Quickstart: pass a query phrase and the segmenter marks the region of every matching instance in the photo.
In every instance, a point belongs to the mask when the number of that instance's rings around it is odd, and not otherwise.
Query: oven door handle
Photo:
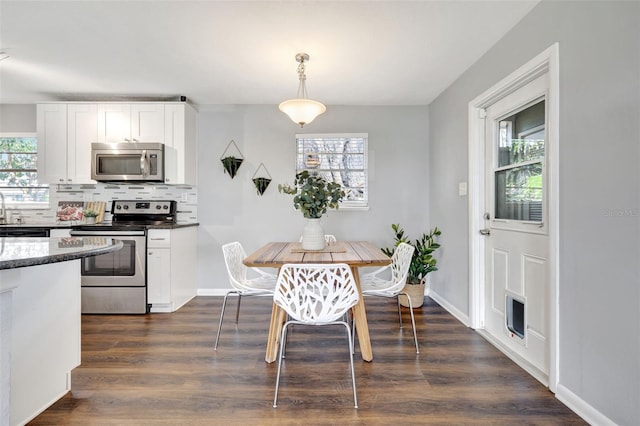
[[[73,230],[69,232],[71,236],[132,236],[145,236],[146,234],[145,230],[131,231],[106,231],[108,230],[100,231],[91,231]]]

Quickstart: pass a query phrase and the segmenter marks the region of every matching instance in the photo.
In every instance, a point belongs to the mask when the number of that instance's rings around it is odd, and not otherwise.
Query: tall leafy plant
[[[398,224],[392,224],[392,229],[395,235],[395,243],[393,248],[383,248],[382,251],[389,256],[392,256],[397,246],[401,243],[406,243],[411,245],[415,248],[408,272],[407,280],[407,284],[420,284],[430,272],[437,271],[437,260],[433,257],[433,253],[441,246],[435,239],[441,235],[441,231],[436,227],[427,233],[423,233],[421,237],[412,241],[406,236],[402,227]]]

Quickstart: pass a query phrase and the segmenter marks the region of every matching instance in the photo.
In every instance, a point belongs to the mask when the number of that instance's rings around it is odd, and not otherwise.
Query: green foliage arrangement
[[[83,216],[86,217],[97,217],[99,214],[99,212],[95,210],[91,209],[87,209],[83,211]]]
[[[433,253],[441,246],[436,241],[436,237],[441,236],[441,231],[436,227],[428,233],[425,233],[418,239],[411,241],[405,236],[404,231],[399,224],[392,224],[392,228],[395,234],[395,244],[393,248],[383,248],[382,251],[389,256],[392,256],[397,246],[401,243],[411,244],[415,248],[407,277],[407,284],[420,284],[426,277],[428,273],[438,270],[436,266],[437,260],[433,257]]]
[[[293,187],[287,184],[278,184],[278,192],[293,195],[294,207],[302,212],[305,218],[318,219],[330,208],[338,209],[340,201],[345,197],[345,193],[340,184],[335,182],[328,182],[320,176],[311,174],[306,170],[296,174]]]

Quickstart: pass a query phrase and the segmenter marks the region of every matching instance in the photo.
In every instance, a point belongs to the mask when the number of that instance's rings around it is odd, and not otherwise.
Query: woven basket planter
[[[419,284],[405,284],[403,291],[407,293],[410,297],[413,308],[417,308],[422,306],[424,302],[425,283],[424,281]],[[409,305],[406,296],[400,294],[399,299],[400,304],[405,307],[409,307]]]

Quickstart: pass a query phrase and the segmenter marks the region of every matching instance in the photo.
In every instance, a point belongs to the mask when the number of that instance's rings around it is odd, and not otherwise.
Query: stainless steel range
[[[82,313],[93,314],[144,314],[150,311],[147,302],[146,247],[147,229],[152,226],[170,225],[176,223],[177,202],[172,200],[165,201],[153,200],[113,200],[111,209],[112,217],[112,224],[82,225],[71,231],[72,236],[101,237],[107,236],[123,241],[123,248],[116,252],[83,259],[81,273]]]

